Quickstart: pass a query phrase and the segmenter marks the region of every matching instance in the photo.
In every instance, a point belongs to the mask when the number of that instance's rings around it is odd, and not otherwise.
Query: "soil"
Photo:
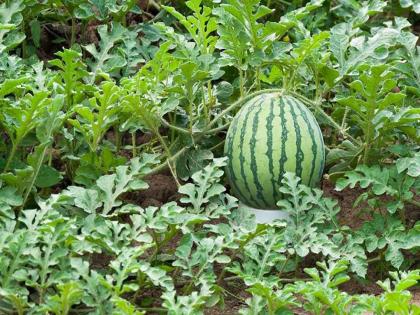
[[[342,191],[335,191],[335,184],[325,179],[322,183],[322,189],[324,193],[324,196],[332,198],[338,201],[341,210],[339,214],[339,223],[342,225],[346,225],[353,229],[359,229],[363,223],[371,219],[372,219],[371,215],[361,212],[366,203],[362,203],[355,207],[354,204],[356,200],[363,192],[363,190],[358,188],[349,189],[347,188]]]
[[[132,195],[135,199],[137,204],[143,207],[152,206],[160,206],[165,203],[176,199],[178,188],[176,183],[173,179],[171,175],[167,174],[154,174],[156,175],[151,175],[145,178],[145,181],[149,184],[149,188],[146,190],[137,192]]]

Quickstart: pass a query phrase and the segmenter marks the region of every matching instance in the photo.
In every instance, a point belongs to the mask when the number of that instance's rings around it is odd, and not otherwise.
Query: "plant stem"
[[[210,130],[212,126],[216,124],[218,120],[237,107],[241,105],[245,102],[251,99],[256,96],[266,93],[281,93],[285,91],[282,89],[265,89],[263,90],[257,91],[246,96],[242,98],[241,98],[225,109],[217,115],[213,119],[207,126],[205,131],[206,131]]]
[[[174,238],[178,231],[175,225],[171,225],[170,228],[170,230],[166,233],[164,238],[163,240],[159,242],[156,235],[153,235],[153,238],[155,242],[156,246],[155,250],[151,256],[149,258],[149,262],[151,262],[155,259],[159,252],[161,248]]]
[[[363,164],[368,165],[369,161],[369,156],[371,144],[373,136],[374,128],[373,120],[376,106],[376,100],[373,98],[369,98],[366,103],[370,105],[369,106],[366,116],[366,122],[367,126],[365,136],[365,149],[363,157]]]
[[[74,17],[75,16],[72,16],[71,21],[71,33],[70,44],[70,48],[74,45],[76,36],[76,21]]]
[[[206,93],[204,85],[202,85],[202,88],[203,92],[202,92],[204,115],[206,123],[209,121],[209,114],[211,111],[212,106],[213,104],[212,88],[210,79],[207,83],[207,101],[206,103],[205,97],[205,93]]]
[[[255,77],[257,90],[260,90],[261,88],[261,84],[259,76],[260,76],[260,69],[259,65],[256,69]]]
[[[120,150],[121,146],[121,137],[122,137],[120,132],[117,126],[115,129],[115,136],[116,148],[117,154]],[[98,141],[99,143],[99,140]]]
[[[221,141],[217,144],[210,148],[209,150],[212,151],[224,145],[225,141],[226,140],[223,140]]]
[[[153,0],[149,0],[147,6],[147,7],[151,6],[155,8],[157,10],[161,11],[161,7],[157,2]]]
[[[241,244],[230,256],[231,260],[233,260],[238,253],[252,240],[256,237],[259,236],[264,233],[267,228],[267,226],[263,226],[260,230],[258,230],[255,232],[248,235],[247,237]],[[226,269],[223,269],[221,273],[219,275],[216,281],[219,285],[224,276],[226,272]],[[230,278],[227,278],[224,280],[228,280]]]
[[[243,303],[245,302],[244,298],[240,297],[236,295],[224,288],[221,288],[223,291],[224,292],[237,299]]]
[[[191,291],[195,283],[199,278],[209,264],[209,261],[211,261],[218,255],[217,251],[210,256],[210,257],[199,269],[197,273],[193,276],[188,285],[189,286],[184,287],[183,293],[186,294],[191,294]]]
[[[280,278],[278,279],[282,282],[286,282],[289,283],[299,281],[308,281],[313,280],[310,278]],[[225,281],[229,281],[239,279],[243,279],[239,276],[232,276],[224,278]]]
[[[336,129],[344,136],[348,139],[357,144],[359,142],[344,130],[342,129],[340,125],[335,122],[328,114],[324,112],[320,106],[312,101],[301,95],[295,92],[288,92],[292,95],[297,98],[305,104],[309,106],[314,108],[316,112],[322,116],[325,120],[327,120],[330,125]]]
[[[347,123],[346,125],[347,116],[349,111],[349,107],[346,107],[345,110],[343,117],[341,126],[342,130],[345,130],[347,126],[346,127]]]
[[[238,68],[239,74],[240,94],[240,98],[243,98],[244,96],[244,77],[243,70],[239,67]]]
[[[227,123],[219,127],[214,128],[205,132],[205,134],[210,135],[216,134],[221,131],[226,129],[230,126],[230,122]]]
[[[150,175],[155,174],[167,168],[168,166],[168,161],[173,162],[180,156],[188,149],[187,147],[183,147],[183,148],[162,163],[152,169],[147,175]]]
[[[5,307],[0,306],[0,311],[4,312],[4,314],[14,314],[15,312],[14,310],[10,309],[9,309]]]
[[[167,145],[165,140],[163,139],[158,130],[155,130],[155,133],[162,145],[166,153],[167,157],[166,162],[176,183],[179,188],[181,185],[177,179],[176,170],[173,169],[171,165],[171,156],[172,156],[168,146]]]
[[[279,276],[283,273],[284,269],[285,268],[290,257],[290,256],[291,255],[287,254],[285,261],[282,266],[279,272],[278,273]]]
[[[136,133],[134,130],[131,134],[132,146],[132,156],[134,159],[137,155],[136,148]]]
[[[17,150],[17,144],[13,143],[12,144],[12,148],[6,163],[5,168],[4,166],[3,172],[6,172],[9,168],[12,161],[13,160]]]
[[[373,262],[380,261],[384,258],[382,256],[381,254],[373,258],[367,260],[367,262],[368,264]]]
[[[22,42],[22,59],[25,59],[26,57],[26,37]],[[24,35],[25,33],[26,35],[25,28],[25,19],[23,19],[21,23],[21,29]]]
[[[164,308],[156,307],[149,307],[151,308],[143,307],[136,307],[136,309],[141,311],[158,312],[162,312],[167,313],[168,310]]]
[[[191,131],[187,129],[170,124],[170,123],[163,118],[161,118],[161,123],[166,127],[173,130],[177,131],[181,133],[190,135],[191,133]]]
[[[39,304],[42,304],[44,300],[44,294],[47,287],[46,285],[48,268],[48,262],[49,262],[53,247],[53,243],[54,244],[56,240],[56,236],[54,234],[54,238],[50,240],[50,241],[46,247],[44,259],[44,263],[41,268],[40,273],[40,281],[41,281],[39,290]]]
[[[37,178],[45,157],[47,148],[49,147],[48,145],[44,144],[44,148],[42,149],[41,153],[36,162],[36,165],[33,173],[31,179],[30,183],[26,189],[23,200],[22,204],[21,209],[23,209],[31,192]]]

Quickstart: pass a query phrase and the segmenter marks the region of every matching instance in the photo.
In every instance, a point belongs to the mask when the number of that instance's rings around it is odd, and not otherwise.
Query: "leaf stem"
[[[183,148],[169,158],[168,158],[162,163],[152,169],[147,175],[152,175],[157,173],[167,168],[168,166],[168,161],[173,162],[183,154],[188,148],[189,147],[183,147]]]
[[[149,6],[151,6],[155,8],[157,10],[162,11],[161,8],[161,7],[156,1],[152,0],[148,0],[147,6],[149,9]]]
[[[181,133],[190,135],[191,133],[191,131],[187,129],[170,124],[168,121],[163,118],[161,118],[161,123],[166,127],[173,130],[177,131]]]
[[[131,134],[132,146],[132,156],[134,159],[137,155],[136,140],[136,133],[134,130]]]
[[[381,254],[373,258],[367,260],[367,262],[368,264],[373,262],[380,261],[384,258],[382,256]]]
[[[36,166],[32,175],[30,183],[26,189],[23,199],[22,206],[21,208],[23,209],[26,203],[34,185],[37,178],[45,157],[48,146],[47,144],[44,144],[44,148],[42,149],[41,153],[36,162]]]
[[[363,157],[363,164],[368,165],[369,163],[369,156],[371,145],[373,138],[374,127],[373,120],[375,112],[376,104],[376,100],[373,98],[369,98],[366,103],[370,105],[366,114],[366,123],[367,125],[365,135],[365,149]]]
[[[417,201],[413,199],[407,199],[409,200],[405,200],[405,202],[410,203],[412,205],[416,206],[416,207],[420,208],[420,202]]]
[[[5,166],[3,170],[3,172],[6,172],[9,168],[12,161],[13,160],[16,153],[17,147],[18,145],[12,142],[12,148],[8,158]]]
[[[71,33],[70,44],[70,48],[74,45],[76,36],[76,20],[73,15],[71,19]]]
[[[205,131],[207,132],[207,131],[211,130],[211,127],[215,125],[219,119],[223,117],[228,113],[245,102],[259,95],[266,93],[282,93],[285,91],[282,89],[263,89],[265,90],[260,90],[250,94],[240,99],[229,106],[218,114],[213,119],[207,126]]]
[[[155,130],[155,133],[162,145],[167,156],[166,163],[167,164],[176,183],[179,188],[181,185],[177,179],[176,170],[172,168],[171,162],[171,158],[172,156],[169,148],[167,145],[165,140],[163,139],[158,130]]]
[[[303,96],[295,92],[290,91],[289,93],[300,100],[305,104],[311,107],[326,120],[327,120],[329,124],[340,132],[341,134],[354,143],[358,144],[360,142],[357,140],[340,127],[341,126],[336,122],[326,113],[322,109],[319,105]]]
[[[279,272],[278,273],[279,276],[283,273],[284,269],[286,266],[288,261],[289,261],[290,256],[291,255],[287,254],[285,261],[282,265],[282,266]]]
[[[244,83],[245,85],[244,79],[244,75],[243,71],[240,67],[239,65],[238,69],[239,73],[239,77],[240,93],[240,98],[243,98],[244,96]]]
[[[262,228],[248,235],[247,237],[241,244],[230,256],[231,260],[233,260],[238,253],[252,240],[256,237],[262,235],[268,227],[264,225]],[[224,276],[226,272],[226,271],[225,267],[219,275],[216,282],[220,284],[220,283]],[[227,280],[230,278],[227,278],[223,280]]]

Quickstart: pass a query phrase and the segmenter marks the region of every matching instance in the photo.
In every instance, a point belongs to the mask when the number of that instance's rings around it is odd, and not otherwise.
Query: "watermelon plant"
[[[4,0],[0,7],[0,314],[258,314],[418,314],[420,224],[418,215],[420,179],[419,130],[420,58],[418,42],[418,2],[390,0],[345,1],[195,0],[178,1],[164,0],[135,1],[105,0]],[[281,210],[287,218],[260,224],[248,207]]]

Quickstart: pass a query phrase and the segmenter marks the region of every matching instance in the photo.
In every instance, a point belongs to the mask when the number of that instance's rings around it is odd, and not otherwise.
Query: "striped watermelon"
[[[276,202],[282,198],[279,190],[281,181],[285,172],[293,172],[302,179],[302,183],[312,187],[321,180],[325,159],[325,152],[323,138],[319,126],[312,113],[296,98],[278,93],[266,93],[257,96],[245,103],[233,120],[228,131],[225,146],[225,154],[228,158],[227,177],[234,194],[244,203],[255,208],[264,209],[277,209]]]

